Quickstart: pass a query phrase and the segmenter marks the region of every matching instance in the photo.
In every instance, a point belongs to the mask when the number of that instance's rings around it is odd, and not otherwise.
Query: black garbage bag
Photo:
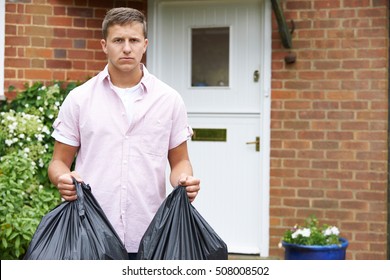
[[[142,238],[140,244],[137,258],[141,260],[226,260],[228,256],[227,246],[189,201],[184,187],[179,186],[175,188],[164,201],[158,210]]]
[[[90,186],[84,183],[80,183],[74,180],[76,187],[78,199],[70,202],[64,201],[43,217],[29,245],[24,259],[29,260],[93,260],[128,259],[127,251],[120,239],[91,192]]]

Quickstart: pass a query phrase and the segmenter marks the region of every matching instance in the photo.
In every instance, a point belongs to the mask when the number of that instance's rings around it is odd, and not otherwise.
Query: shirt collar
[[[143,77],[142,77],[140,82],[143,90],[141,91],[144,93],[148,93],[148,89],[150,85],[150,79],[151,75],[147,69],[144,65],[145,64],[140,64],[141,67],[143,72]],[[110,76],[108,70],[108,63],[99,75],[101,80],[102,81],[107,80],[107,82],[110,82]]]
[[[141,80],[141,84],[144,93],[148,93],[148,89],[150,85],[150,78],[151,76],[149,72],[145,66],[143,65],[145,64],[141,64],[141,65],[143,72],[143,76]]]

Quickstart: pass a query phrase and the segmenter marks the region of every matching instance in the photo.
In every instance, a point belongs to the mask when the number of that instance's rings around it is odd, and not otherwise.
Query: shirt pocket
[[[172,125],[172,120],[167,118],[166,119],[162,118],[156,118],[150,117],[152,118],[145,118],[143,123],[142,130],[142,141],[141,145],[144,152],[149,155],[161,157],[163,156],[167,156],[169,145],[171,131]]]

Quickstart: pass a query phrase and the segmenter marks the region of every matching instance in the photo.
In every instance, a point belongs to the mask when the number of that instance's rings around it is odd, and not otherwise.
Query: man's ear
[[[106,43],[105,39],[101,39],[100,44],[101,42],[102,50],[103,50],[105,54],[107,54],[107,50]]]
[[[142,53],[145,53],[147,49],[148,43],[148,39],[145,39],[144,52]]]

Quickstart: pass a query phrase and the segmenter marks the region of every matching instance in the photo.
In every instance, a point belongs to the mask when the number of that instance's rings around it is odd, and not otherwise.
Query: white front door
[[[227,244],[229,252],[268,255],[268,225],[269,173],[269,126],[265,125],[264,115],[268,118],[269,113],[264,114],[264,107],[268,106],[269,82],[267,78],[270,66],[265,54],[264,41],[266,37],[264,29],[266,3],[262,0],[204,0],[198,1],[156,0],[150,2],[149,9],[150,34],[149,38],[151,47],[148,51],[148,68],[158,77],[177,90],[183,96],[188,112],[190,123],[194,130],[194,136],[189,143],[189,151],[195,174],[201,181],[201,190],[194,204],[197,209]]]

